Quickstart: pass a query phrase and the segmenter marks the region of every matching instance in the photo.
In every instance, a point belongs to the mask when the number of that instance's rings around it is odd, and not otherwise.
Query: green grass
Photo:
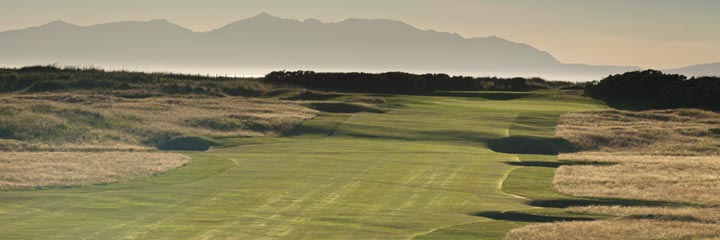
[[[243,144],[238,147],[218,148],[204,153],[190,153],[194,160],[187,166],[156,177],[121,184],[53,190],[0,192],[0,235],[4,239],[264,239],[499,239],[509,230],[529,223],[495,220],[478,213],[512,211],[529,212],[546,210],[527,205],[528,200],[516,195],[542,199],[563,197],[551,192],[547,183],[552,177],[551,169],[509,164],[523,160],[556,161],[553,155],[532,155],[494,152],[486,146],[489,141],[515,136],[529,136],[535,138],[551,138],[555,119],[563,112],[591,110],[603,107],[592,103],[559,100],[535,94],[501,101],[466,95],[456,97],[405,96],[387,97],[388,105],[396,106],[385,113],[326,114],[307,122],[295,131],[294,138],[220,139],[222,145]]]

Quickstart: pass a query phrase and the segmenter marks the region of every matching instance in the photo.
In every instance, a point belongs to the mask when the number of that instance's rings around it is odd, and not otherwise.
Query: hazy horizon
[[[716,13],[720,11],[720,2],[707,0],[674,1],[668,0],[612,1],[540,1],[518,0],[514,1],[472,0],[437,1],[433,0],[365,1],[337,1],[315,0],[298,2],[273,0],[269,1],[249,0],[239,1],[219,0],[198,2],[158,0],[154,1],[101,1],[73,0],[52,2],[35,0],[25,1],[1,0],[0,5],[0,31],[5,31],[39,25],[56,20],[62,20],[80,25],[84,25],[131,20],[165,19],[196,31],[207,31],[221,27],[225,24],[266,12],[282,17],[302,20],[312,18],[327,22],[335,22],[350,18],[382,18],[402,21],[424,30],[431,29],[443,32],[454,32],[469,38],[476,37],[496,36],[531,45],[541,50],[550,52],[562,62],[601,65],[638,66],[644,68],[667,69],[720,61],[720,32],[715,30],[720,19]]]

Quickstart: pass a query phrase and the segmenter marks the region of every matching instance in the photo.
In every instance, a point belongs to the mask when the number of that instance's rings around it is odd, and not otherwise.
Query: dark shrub
[[[162,142],[160,142],[157,146],[158,149],[163,150],[168,150],[191,151],[204,151],[208,150],[211,146],[218,146],[219,144],[211,140],[199,137],[181,137]]]

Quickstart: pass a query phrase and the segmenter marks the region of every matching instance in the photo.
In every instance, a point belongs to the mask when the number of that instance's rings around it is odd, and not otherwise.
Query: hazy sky
[[[61,19],[75,24],[86,25],[124,20],[166,19],[197,31],[204,31],[220,27],[228,23],[265,12],[282,17],[299,19],[314,18],[324,21],[339,21],[348,18],[386,18],[404,21],[419,28],[458,33],[466,37],[481,37],[495,35],[514,41],[526,43],[551,53],[562,62],[571,63],[630,65],[652,68],[671,68],[703,63],[720,62],[720,1],[716,0],[352,0],[206,0],[202,1],[174,0],[0,0],[0,31],[22,28]]]

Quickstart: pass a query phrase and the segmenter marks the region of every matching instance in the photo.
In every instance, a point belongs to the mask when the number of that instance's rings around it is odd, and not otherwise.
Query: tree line
[[[720,110],[720,77],[697,77],[687,78],[686,76],[675,74],[668,74],[655,70],[644,70],[609,76],[599,81],[595,81],[587,84],[584,90],[586,94],[594,98],[609,101],[624,101],[641,102],[647,104],[653,108],[678,108],[682,107]]]
[[[348,73],[301,71],[276,71],[266,75],[264,80],[273,83],[295,85],[303,87],[324,90],[354,92],[402,94],[427,94],[437,91],[529,91],[561,86],[574,85],[568,82],[553,82],[544,80],[540,78],[498,78],[494,77],[478,78],[463,76],[450,76],[446,74],[412,74],[403,72],[371,73],[352,72]]]
[[[50,65],[51,66],[31,66],[20,68],[0,68],[0,93],[17,92],[43,92],[89,90],[99,91],[114,90],[139,90],[173,94],[199,94],[215,96],[225,95],[244,96],[251,94],[257,95],[258,90],[249,88],[249,86],[262,85],[257,79],[245,79],[169,73],[151,73],[120,71],[107,71],[95,68],[84,68],[66,67],[62,68]]]

